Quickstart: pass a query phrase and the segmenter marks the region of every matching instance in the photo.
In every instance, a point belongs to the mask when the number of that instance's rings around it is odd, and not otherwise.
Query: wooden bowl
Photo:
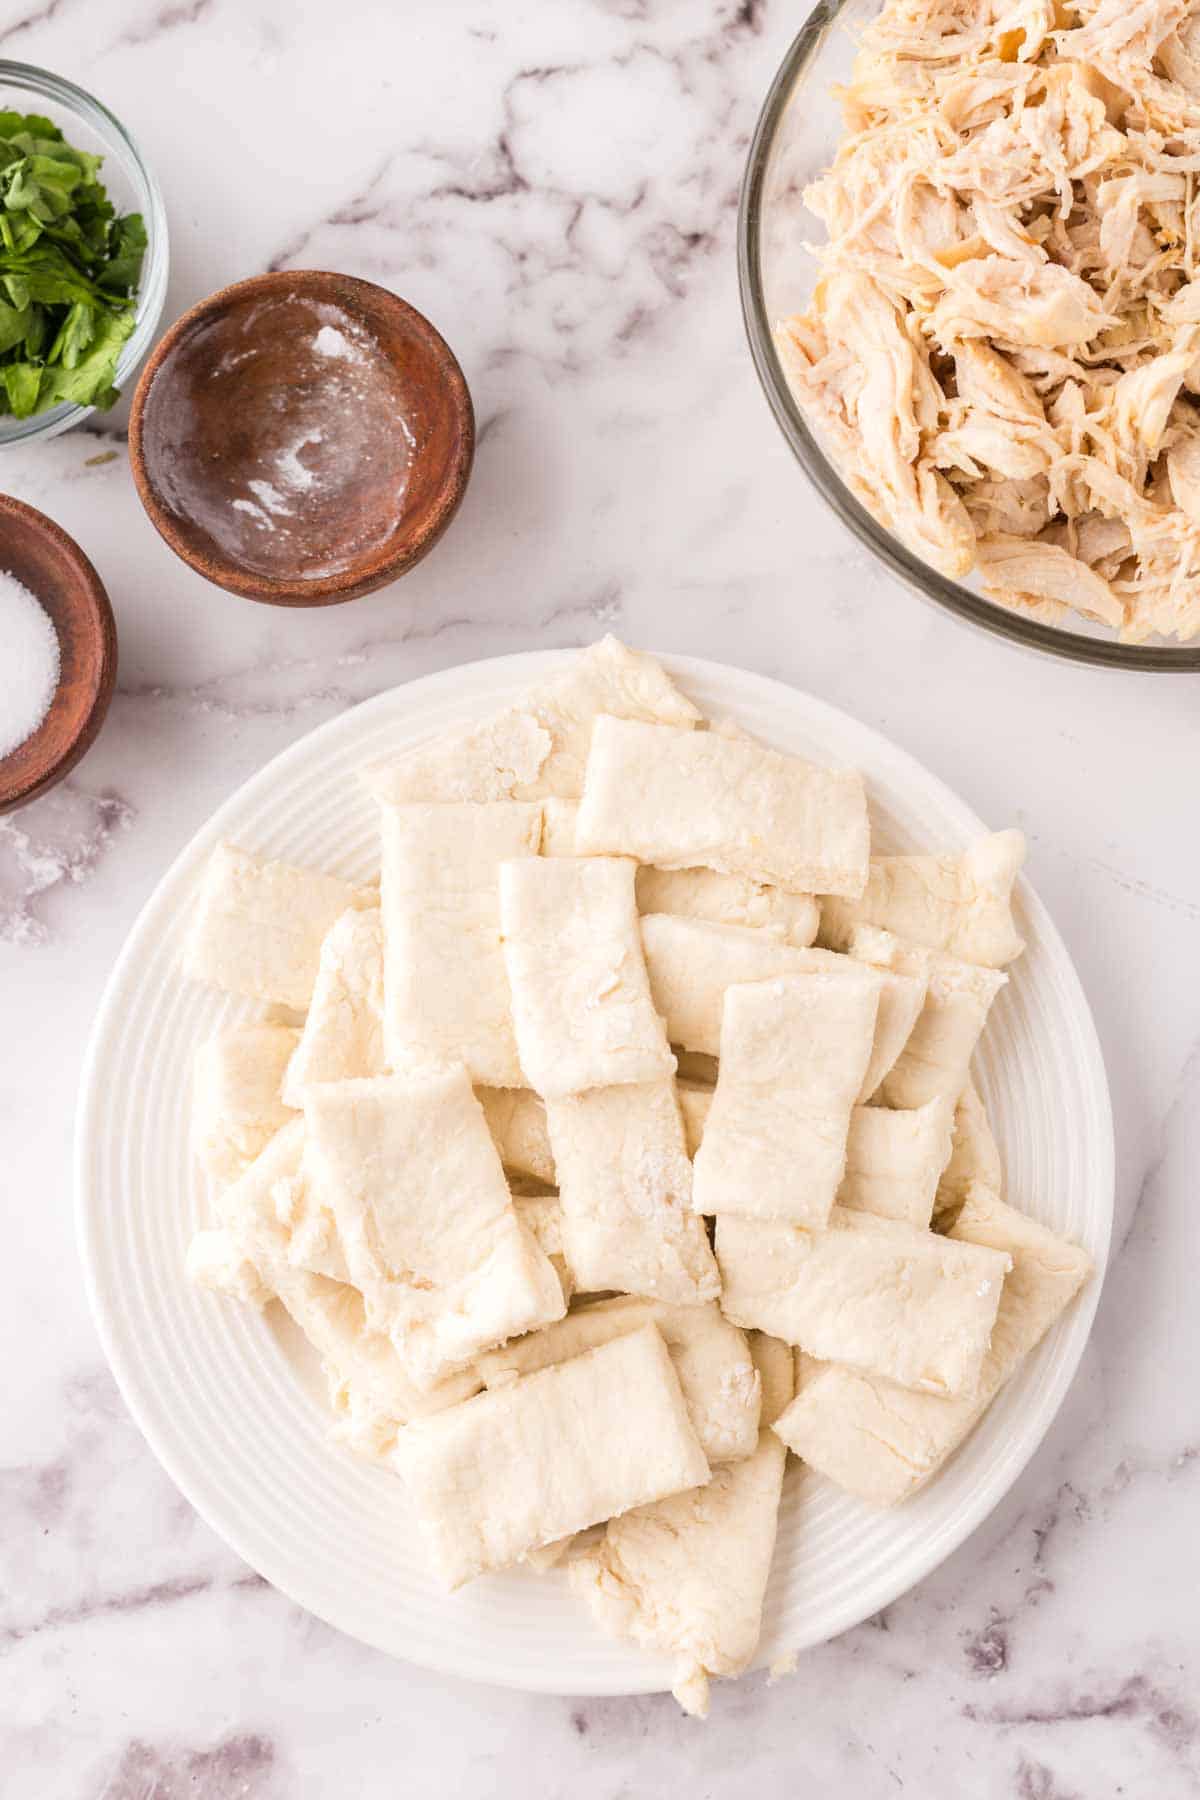
[[[353,599],[397,579],[425,555],[446,529],[465,492],[474,454],[474,410],[461,368],[439,333],[419,312],[382,287],[335,272],[280,271],[251,278],[215,293],[183,315],[163,337],[141,374],[131,406],[130,453],[136,487],[151,520],[173,551],[214,584],[248,598],[280,605],[327,605]]]
[[[94,567],[75,541],[43,513],[13,498],[0,495],[0,569],[12,574],[38,599],[55,626],[60,646],[60,680],[47,715],[28,739],[0,761],[0,814],[20,806],[51,788],[73,768],[93,742],[108,710],[117,670],[117,637],[110,601]]]

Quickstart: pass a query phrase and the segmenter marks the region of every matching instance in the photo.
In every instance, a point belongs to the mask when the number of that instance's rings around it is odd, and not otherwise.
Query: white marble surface
[[[710,1797],[820,1795],[1045,1800],[1200,1793],[1196,1615],[1200,1317],[1192,1298],[1198,1243],[1200,854],[1195,829],[1196,681],[1084,672],[976,636],[901,592],[857,551],[802,483],[757,391],[738,317],[733,247],[736,188],[757,102],[804,8],[750,0],[348,0],[2,0],[0,54],[45,64],[92,87],[132,126],[159,172],[171,218],[174,269],[167,317],[212,288],[270,265],[332,266],[388,283],[432,316],[463,360],[482,425],[474,478],[458,522],[429,561],[394,590],[318,615],[259,608],[210,588],[173,559],[140,513],[117,419],[3,460],[0,483],[55,516],[93,555],[115,601],[122,650],[119,689],[101,740],[64,789],[0,824],[0,1197],[9,1249],[0,1266],[0,1787],[9,1800],[282,1800],[405,1793],[605,1799],[677,1788]],[[513,649],[581,644],[610,626],[637,644],[733,661],[806,687],[879,727],[951,780],[983,815],[1029,832],[1032,875],[1077,957],[1109,1059],[1120,1151],[1116,1254],[1084,1369],[1047,1443],[996,1516],[932,1578],[874,1622],[805,1657],[792,1679],[720,1690],[707,1728],[682,1719],[669,1698],[569,1702],[456,1683],[380,1658],[304,1615],[250,1572],[195,1518],[142,1444],[107,1375],[85,1304],[71,1230],[71,1116],[90,1017],[124,933],[169,860],[218,802],[271,755],[340,709],[425,671]]]

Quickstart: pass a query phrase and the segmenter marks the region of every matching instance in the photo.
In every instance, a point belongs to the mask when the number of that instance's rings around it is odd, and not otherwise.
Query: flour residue
[[[203,526],[222,552],[255,573],[283,579],[312,579],[338,573],[395,531],[404,512],[417,445],[402,372],[365,325],[340,306],[291,296],[254,304],[233,321],[218,321],[209,335],[197,334],[189,369],[181,369],[169,392],[156,394],[155,424],[161,433],[160,478],[168,502]]]
[[[344,331],[330,325],[323,325],[318,331],[313,341],[313,347],[317,354],[325,357],[362,364],[365,359],[362,351]]]

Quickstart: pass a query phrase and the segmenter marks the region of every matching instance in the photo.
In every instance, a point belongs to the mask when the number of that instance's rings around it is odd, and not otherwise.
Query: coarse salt
[[[25,742],[43,722],[49,710],[59,682],[61,660],[59,640],[53,623],[36,597],[9,572],[0,572],[0,758],[8,755]]]

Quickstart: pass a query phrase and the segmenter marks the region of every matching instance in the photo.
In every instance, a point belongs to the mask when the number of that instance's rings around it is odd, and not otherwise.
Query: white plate
[[[509,700],[563,661],[555,652],[505,657],[421,679],[354,708],[284,752],[223,805],[172,866],[132,930],[99,1010],[84,1073],[78,1136],[78,1226],[98,1332],[129,1407],[157,1456],[195,1508],[253,1568],[307,1609],[362,1641],[430,1668],[527,1689],[596,1696],[658,1690],[671,1684],[666,1661],[599,1637],[561,1577],[515,1572],[478,1581],[449,1597],[429,1578],[400,1481],[331,1443],[315,1372],[294,1339],[265,1317],[190,1287],[183,1270],[190,1235],[210,1218],[210,1196],[188,1153],[190,1063],[196,1046],[216,1029],[252,1016],[256,1009],[184,980],[177,970],[181,941],[203,862],[218,839],[363,881],[377,872],[375,809],[354,779],[360,766]],[[1099,1273],[939,1478],[903,1508],[879,1515],[794,1465],[787,1480],[759,1660],[818,1644],[878,1611],[941,1562],[987,1515],[1026,1465],[1062,1402],[1087,1338],[1101,1282]],[[1028,948],[993,1011],[979,1057],[979,1080],[1003,1150],[1010,1198],[1048,1225],[1088,1247],[1102,1272],[1110,1235],[1114,1176],[1111,1114],[1101,1054],[1086,1001],[1065,948],[1038,899],[1023,885],[1019,905]],[[780,683],[696,659],[662,659],[708,716],[729,716],[783,750],[862,769],[871,790],[877,845],[926,850],[961,847],[984,828],[963,803],[912,759],[845,715]]]

